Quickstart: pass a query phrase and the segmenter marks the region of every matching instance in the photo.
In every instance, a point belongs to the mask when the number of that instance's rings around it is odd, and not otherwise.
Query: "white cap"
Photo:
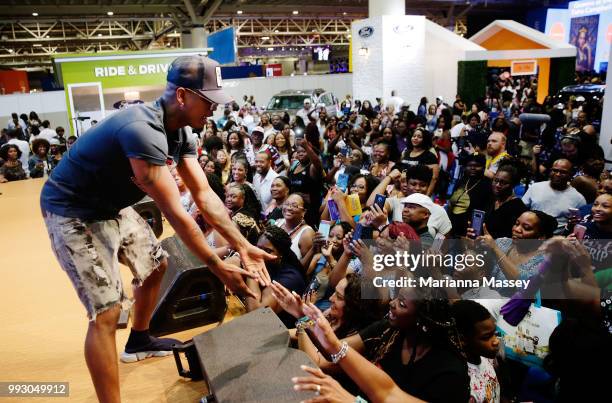
[[[443,100],[443,96],[441,95],[440,95],[436,97],[436,100]]]
[[[258,132],[264,134],[264,130],[261,126],[257,126],[252,130],[251,134],[255,132]]]
[[[401,204],[415,204],[427,209],[431,214],[433,207],[433,203],[430,197],[423,194],[418,193],[414,193],[400,200]]]
[[[583,102],[585,101],[585,97],[583,96],[579,96],[574,99],[578,102]]]
[[[310,98],[305,98],[303,102],[304,105],[309,104],[313,103],[312,102]]]

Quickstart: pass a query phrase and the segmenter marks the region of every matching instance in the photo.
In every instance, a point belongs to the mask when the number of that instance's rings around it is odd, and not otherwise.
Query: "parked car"
[[[584,97],[587,102],[591,100],[599,101],[604,95],[606,85],[588,84],[580,84],[578,85],[574,85],[566,86],[561,89],[556,96],[556,102],[560,102],[564,103],[572,96],[578,97],[580,96]]]
[[[304,99],[311,99],[312,105],[317,106],[321,104],[325,106],[328,115],[337,115],[337,101],[333,94],[322,89],[315,89],[313,90],[285,90],[272,96],[265,109],[269,113],[276,113],[283,114],[286,110],[293,119],[299,110],[303,108]]]

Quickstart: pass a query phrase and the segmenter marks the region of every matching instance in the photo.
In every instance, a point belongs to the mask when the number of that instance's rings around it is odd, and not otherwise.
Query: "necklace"
[[[291,237],[304,223],[305,222],[303,218],[298,224],[298,225],[293,228],[294,229],[289,230],[287,224],[287,220],[283,225],[283,226],[288,233],[289,236]]]

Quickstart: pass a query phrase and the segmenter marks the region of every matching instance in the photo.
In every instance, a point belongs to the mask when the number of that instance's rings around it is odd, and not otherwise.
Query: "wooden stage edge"
[[[97,400],[83,356],[83,344],[88,321],[85,311],[67,277],[58,264],[53,254],[39,208],[39,196],[44,179],[29,180],[0,184],[0,246],[0,268],[2,276],[0,283],[0,358],[0,382],[14,381],[69,382],[70,397],[58,401],[92,402]],[[205,382],[192,382],[179,376],[172,356],[160,358],[152,358],[133,364],[119,364],[122,402],[197,402],[206,392]],[[174,334],[170,336],[184,341],[217,325],[210,325]],[[117,334],[117,353],[122,351],[129,334],[130,323],[127,329],[118,329]],[[225,322],[242,313],[239,303],[230,299],[230,307]],[[131,295],[131,273],[123,266],[122,274],[126,291]],[[15,401],[22,402],[31,400],[22,398],[16,399],[0,397],[1,402]],[[172,235],[172,229],[164,225],[164,237]],[[45,398],[34,401],[49,401]]]

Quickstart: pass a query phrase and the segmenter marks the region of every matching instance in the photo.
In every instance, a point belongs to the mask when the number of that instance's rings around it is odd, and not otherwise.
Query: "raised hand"
[[[275,281],[273,281],[270,285],[271,290],[274,297],[282,308],[297,319],[304,316],[303,307],[304,303],[302,299],[298,294],[293,291],[289,291],[286,287]]]
[[[356,397],[352,395],[347,391],[335,380],[330,376],[325,374],[319,369],[301,365],[301,369],[307,372],[310,376],[292,378],[295,391],[315,391],[316,397],[305,401],[304,403],[317,403],[321,402],[336,403],[352,403],[356,401]]]

